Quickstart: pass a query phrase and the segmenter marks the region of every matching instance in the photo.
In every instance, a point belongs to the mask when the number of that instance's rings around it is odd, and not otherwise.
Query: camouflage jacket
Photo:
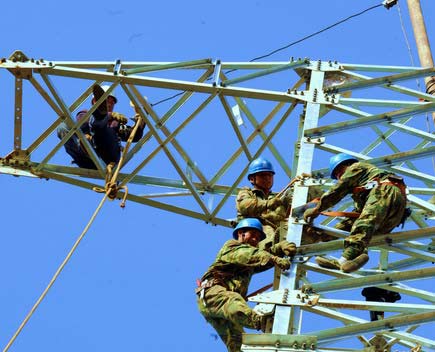
[[[354,188],[357,187],[365,186],[368,182],[376,180],[384,180],[388,178],[388,176],[392,174],[385,170],[376,167],[368,163],[362,162],[357,162],[348,167],[337,183],[337,184],[331,187],[329,191],[323,194],[317,206],[321,211],[328,209],[336,204],[348,194],[352,194],[352,198],[354,202],[355,211],[361,212],[366,203],[367,197],[369,192],[354,192]]]
[[[237,292],[243,296],[246,296],[250,281],[253,274],[267,270],[273,267],[272,256],[269,252],[265,251],[233,239],[226,242],[218,253],[214,263],[209,267],[207,271],[203,276],[201,280],[213,280],[214,284],[218,284],[225,287],[230,291]]]
[[[277,193],[270,193],[267,197],[261,190],[255,189],[251,189],[247,187],[243,187],[239,192],[236,199],[237,219],[239,221],[244,218],[252,217],[257,218],[265,225],[270,225],[276,228],[279,226],[280,222],[286,219],[287,215],[287,210],[291,204],[291,195],[289,194],[285,197],[282,205],[271,207],[270,200],[276,197]]]

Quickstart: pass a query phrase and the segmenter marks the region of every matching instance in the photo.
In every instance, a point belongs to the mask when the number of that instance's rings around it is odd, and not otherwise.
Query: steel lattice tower
[[[35,60],[18,51],[0,62],[0,68],[12,73],[11,89],[15,91],[13,142],[12,151],[0,158],[0,173],[51,179],[91,190],[95,187],[104,187],[105,168],[80,130],[80,125],[88,120],[93,109],[78,123],[73,116],[90,96],[95,83],[107,82],[111,87],[104,97],[116,89],[136,106],[147,125],[143,138],[131,148],[119,179],[121,186],[128,185],[128,200],[218,225],[230,226],[235,215],[234,197],[245,178],[249,161],[265,153],[287,178],[310,172],[314,177],[295,185],[293,207],[305,204],[309,186],[320,186],[326,189],[331,185],[325,168],[331,155],[345,152],[403,176],[408,186],[408,202],[413,211],[404,228],[395,230],[394,234],[374,237],[370,247],[370,262],[363,269],[351,274],[320,268],[310,258],[315,255],[340,251],[345,233],[334,228],[335,219],[323,218],[315,225],[338,238],[334,241],[302,246],[289,272],[275,274],[275,290],[255,296],[251,300],[260,303],[256,309],[275,312],[267,334],[245,334],[242,351],[342,351],[346,350],[389,351],[396,347],[417,350],[435,350],[435,341],[431,335],[435,319],[433,279],[435,256],[433,252],[435,180],[432,161],[434,136],[428,129],[428,114],[435,111],[435,98],[415,88],[415,79],[433,76],[434,68],[363,65],[293,58],[286,62],[224,62],[208,59],[184,62],[82,62]],[[68,166],[62,144],[75,132],[99,169],[91,170]],[[370,285],[402,294],[402,301],[397,303],[367,302],[358,292]],[[300,245],[303,220],[290,217],[287,239]],[[46,116],[23,115],[28,99],[36,99],[47,108]],[[60,141],[56,136],[56,129],[63,121],[69,126],[71,132]],[[368,321],[368,311],[386,311],[389,315],[384,320]],[[27,119],[40,118],[40,131],[24,129]],[[180,92],[174,98],[161,105],[150,104]],[[340,210],[350,209],[351,203],[348,199],[340,204]],[[312,321],[324,321],[328,328],[320,328]]]

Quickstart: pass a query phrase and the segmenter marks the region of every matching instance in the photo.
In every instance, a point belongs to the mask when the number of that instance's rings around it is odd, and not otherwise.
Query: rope
[[[307,173],[302,173],[302,174],[297,176],[288,183],[288,184],[275,196],[279,198],[280,197],[290,188],[298,181],[302,181],[306,178],[312,177],[311,176],[311,175]]]
[[[42,301],[46,296],[48,292],[70,259],[92,224],[107,198],[112,199],[113,200],[116,196],[119,189],[125,189],[125,194],[121,203],[121,208],[125,207],[125,203],[128,192],[127,186],[117,187],[116,180],[120,169],[124,161],[127,151],[130,146],[138,128],[141,122],[141,118],[140,115],[129,137],[118,164],[113,175],[112,176],[113,163],[109,163],[107,166],[106,181],[106,185],[104,189],[98,187],[94,187],[95,192],[106,193],[90,219],[88,223],[55,273],[47,286],[37,300],[16,331],[3,350],[3,352],[7,352],[27,323]]]
[[[122,153],[114,173],[112,174],[114,163],[109,163],[106,169],[105,188],[97,187],[93,187],[93,190],[98,193],[106,193],[110,200],[114,200],[116,197],[118,192],[122,189],[124,190],[124,195],[121,202],[120,207],[124,209],[128,193],[128,188],[126,185],[119,187],[117,185],[117,178],[119,174],[121,167],[123,166],[126,155],[135,136],[138,128],[142,121],[142,117],[137,114],[137,119],[132,131],[131,132]]]
[[[31,309],[25,318],[12,337],[3,350],[3,352],[7,352],[24,327],[38,307],[47,294],[49,290],[52,286],[68,262],[74,252],[87,232],[97,215],[108,196],[108,194],[106,193],[85,228],[80,235],[67,255],[57,270],[47,286]]]
[[[98,187],[94,187],[92,188],[95,192],[100,193],[107,193],[108,197],[110,200],[114,200],[116,197],[118,191],[116,183],[112,182],[112,171],[114,164],[115,163],[109,163],[106,167],[105,187],[104,188]]]

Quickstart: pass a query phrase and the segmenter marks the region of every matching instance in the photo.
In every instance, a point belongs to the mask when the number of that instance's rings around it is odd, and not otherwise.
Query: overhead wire
[[[410,44],[410,42],[407,34],[406,31],[402,14],[400,5],[398,3],[398,11],[401,27],[401,28],[407,48],[410,59],[411,65],[414,66],[415,66],[415,62],[414,58]],[[421,88],[419,80],[417,79],[416,81],[418,89],[421,91]]]
[[[149,105],[154,106],[155,106],[167,101],[171,100],[177,97],[178,96],[182,95],[185,92],[180,92],[178,93],[177,93],[169,97],[163,99],[155,103],[152,103]]]
[[[249,62],[253,62],[271,56],[276,53],[280,51],[284,50],[290,47],[306,40],[324,32],[330,29],[351,19],[359,16],[365,13],[378,7],[383,6],[382,4],[378,4],[368,8],[362,11],[347,17],[337,22],[311,34],[304,37],[295,41],[284,46],[274,50],[267,54],[249,60]],[[235,71],[235,68],[234,70],[229,71],[225,72],[227,73]]]
[[[290,43],[284,46],[274,50],[268,53],[254,58],[249,60],[248,62],[253,62],[273,55],[292,46],[302,42],[324,32],[341,24],[351,19],[362,15],[367,12],[379,7],[384,6],[382,3],[370,7],[364,10],[349,16],[322,29]],[[185,93],[184,92],[180,92],[171,96],[150,104],[151,106],[155,106],[167,101],[171,100]],[[227,74],[235,71],[238,69],[234,69],[224,72]]]

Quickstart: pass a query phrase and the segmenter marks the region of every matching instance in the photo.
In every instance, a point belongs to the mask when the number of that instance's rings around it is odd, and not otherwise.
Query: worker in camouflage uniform
[[[237,219],[239,221],[244,218],[251,217],[257,218],[262,222],[264,231],[266,234],[266,239],[260,243],[260,248],[266,249],[279,241],[279,238],[284,238],[287,233],[287,220],[289,211],[291,207],[293,192],[293,187],[288,187],[286,191],[278,194],[271,191],[273,185],[275,172],[271,163],[266,159],[259,157],[251,162],[248,168],[248,180],[252,183],[252,188],[246,187],[242,188],[239,192],[236,199]],[[312,228],[304,226],[302,240],[301,244],[308,244],[320,241],[328,241],[336,238]],[[309,200],[320,197],[323,192],[319,187],[309,187]],[[297,177],[292,182],[302,179],[304,177]]]
[[[257,313],[249,307],[245,300],[252,275],[270,269],[275,265],[284,271],[290,268],[290,260],[283,256],[294,256],[296,249],[295,244],[283,241],[271,247],[269,251],[258,249],[258,243],[265,238],[261,222],[254,218],[249,218],[239,221],[233,232],[233,239],[226,242],[218,253],[214,263],[208,269],[201,279],[200,285],[196,290],[198,297],[198,308],[207,321],[212,325],[228,348],[230,352],[240,351],[242,340],[243,327],[265,331],[266,317]]]
[[[323,211],[335,205],[348,194],[352,195],[356,212],[360,213],[358,218],[346,219],[346,226],[350,234],[344,241],[344,250],[342,256],[339,260],[323,257],[317,257],[316,261],[320,266],[352,273],[362,267],[369,259],[367,252],[368,244],[374,234],[385,234],[390,232],[404,220],[406,204],[406,187],[402,178],[382,169],[376,167],[366,162],[360,162],[351,155],[342,153],[334,156],[330,159],[330,174],[333,179],[337,179],[338,183],[322,196],[315,207],[304,211],[304,218],[307,222],[311,222]]]

